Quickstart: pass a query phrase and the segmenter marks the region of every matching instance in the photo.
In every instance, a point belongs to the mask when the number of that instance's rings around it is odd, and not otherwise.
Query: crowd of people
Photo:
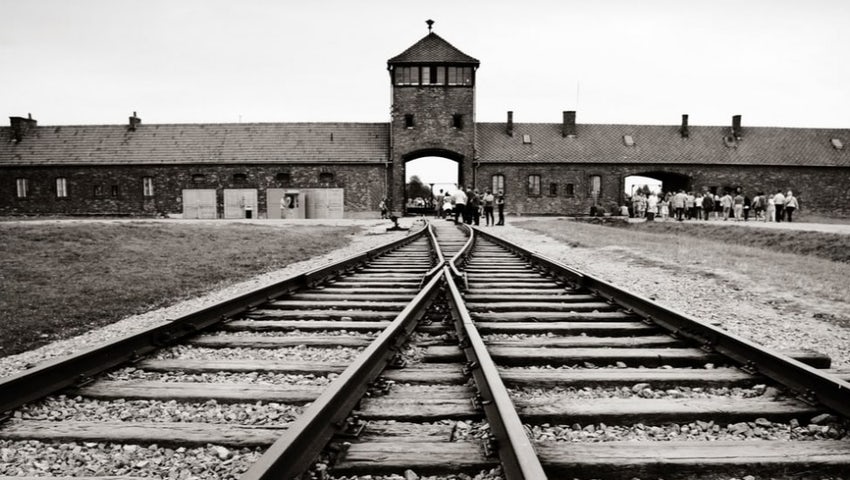
[[[799,202],[790,189],[785,194],[781,189],[772,194],[758,192],[751,198],[739,187],[733,192],[720,192],[722,194],[686,192],[682,190],[657,194],[653,192],[647,194],[638,190],[621,208],[620,214],[636,218],[644,218],[648,221],[674,219],[678,221],[691,220],[721,220],[748,221],[752,217],[755,221],[774,222],[792,222],[794,213],[799,210]]]
[[[482,192],[467,186],[465,190],[458,186],[453,194],[448,194],[441,190],[435,195],[435,217],[453,219],[455,223],[462,223],[479,225],[482,215],[485,220],[485,226],[504,225],[505,195],[500,191],[494,194],[489,188]],[[494,215],[494,211],[498,216],[498,221]]]

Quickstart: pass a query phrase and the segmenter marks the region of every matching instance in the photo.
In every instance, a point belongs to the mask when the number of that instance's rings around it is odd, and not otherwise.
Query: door
[[[217,218],[216,207],[216,189],[182,189],[183,218],[196,219],[213,219]]]
[[[224,218],[228,219],[245,218],[256,218],[258,209],[257,206],[257,189],[224,189]]]
[[[324,188],[320,189],[310,189],[306,191],[306,218],[343,218],[344,212],[344,189],[338,188]]]

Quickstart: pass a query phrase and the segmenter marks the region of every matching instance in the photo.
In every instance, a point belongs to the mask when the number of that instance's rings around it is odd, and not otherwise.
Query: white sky
[[[850,0],[523,0],[410,1],[200,0],[0,0],[0,116],[24,116],[30,111],[41,125],[120,124],[135,110],[145,123],[170,123],[333,121],[384,122],[389,120],[390,84],[385,62],[428,34],[424,20],[434,18],[434,31],[466,53],[480,60],[477,88],[477,121],[504,121],[506,110],[514,110],[516,122],[560,122],[562,110],[577,110],[578,123],[678,124],[683,113],[689,113],[691,125],[729,125],[733,114],[742,114],[742,125],[849,128],[850,96]]]

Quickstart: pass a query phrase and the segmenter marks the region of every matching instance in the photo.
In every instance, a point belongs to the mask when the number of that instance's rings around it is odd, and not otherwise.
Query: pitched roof
[[[735,147],[728,147],[722,138],[730,133],[730,127],[712,126],[689,126],[689,138],[682,138],[677,126],[578,124],[576,138],[563,138],[561,124],[514,123],[514,137],[507,135],[505,123],[477,123],[478,156],[481,162],[507,162],[514,163],[535,162],[659,164],[764,165],[850,167],[850,129],[823,129],[767,127],[743,127],[742,137]],[[846,146],[841,150],[834,148],[831,141],[834,137],[838,139]],[[635,146],[626,146],[624,135],[632,136]],[[530,135],[531,144],[523,144],[523,135]]]
[[[20,143],[12,141],[11,127],[0,128],[0,165],[101,164],[278,163],[349,162],[384,162],[388,161],[389,125],[385,123],[267,123],[241,124],[175,124],[141,125],[133,132],[125,125],[76,126],[40,126],[25,134]]]
[[[470,64],[479,65],[480,61],[464,53],[436,34],[431,31],[429,34],[400,54],[388,60],[388,64],[425,63],[447,63]]]

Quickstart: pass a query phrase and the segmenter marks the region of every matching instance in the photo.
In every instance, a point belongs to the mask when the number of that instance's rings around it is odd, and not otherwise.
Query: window
[[[419,85],[419,67],[417,66],[415,67],[397,67],[395,71],[395,85]]]
[[[463,129],[463,114],[453,114],[452,119],[452,124],[453,128],[459,129]]]
[[[575,195],[575,191],[574,184],[572,183],[567,183],[565,186],[565,195],[569,197],[573,197]]]
[[[277,182],[281,183],[282,184],[289,184],[291,181],[291,175],[292,174],[283,172],[277,174],[276,177]]]
[[[541,179],[540,175],[528,175],[528,183],[527,188],[529,196],[541,196]]]
[[[590,182],[590,186],[589,193],[594,199],[598,198],[601,193],[601,176],[597,175],[592,175],[589,180]]]
[[[842,141],[841,140],[836,138],[832,138],[831,141],[832,146],[837,150],[843,150],[844,146]]]
[[[192,177],[192,182],[196,184],[200,184],[205,182],[205,175],[203,174],[193,174]]]
[[[322,183],[329,183],[334,181],[334,175],[333,173],[325,172],[321,172],[319,176],[319,181]]]
[[[528,134],[523,134],[523,144],[531,144],[532,142],[531,136]]]
[[[238,173],[233,175],[232,179],[233,183],[245,183],[247,180],[247,175],[243,173]]]
[[[422,66],[422,85],[443,85],[445,82],[445,67],[429,66]]]
[[[558,184],[556,183],[550,183],[549,188],[549,196],[557,196],[558,192]]]
[[[66,178],[62,177],[58,177],[56,180],[56,194],[57,198],[63,198],[67,197],[67,183]]]
[[[154,196],[153,177],[143,177],[143,196],[150,197]]]
[[[492,190],[493,194],[504,193],[505,189],[505,179],[504,175],[500,174],[492,175]]]
[[[102,185],[94,185],[93,188],[93,195],[95,198],[99,198],[103,196],[103,189]]]
[[[405,128],[410,129],[414,128],[414,115],[412,114],[405,114],[404,116],[404,120]]]
[[[17,198],[26,198],[28,195],[28,179],[24,178],[17,178],[16,180]]]
[[[472,67],[447,67],[448,85],[472,85]]]
[[[624,135],[623,138],[624,145],[630,147],[636,146],[633,137],[630,135]]]
[[[111,196],[114,197],[118,197],[120,194],[120,189],[118,185],[112,185],[111,188]]]

